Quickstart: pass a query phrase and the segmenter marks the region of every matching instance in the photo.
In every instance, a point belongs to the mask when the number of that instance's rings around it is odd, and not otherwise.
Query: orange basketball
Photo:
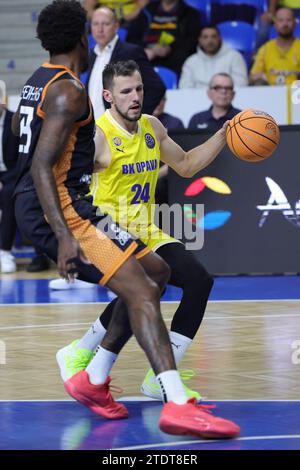
[[[266,112],[252,109],[248,109],[239,113],[233,118],[230,121],[226,131],[227,144],[235,156],[242,160],[253,162],[261,161],[271,156],[275,149],[276,149],[280,139],[280,133],[279,128],[275,120],[268,114]]]

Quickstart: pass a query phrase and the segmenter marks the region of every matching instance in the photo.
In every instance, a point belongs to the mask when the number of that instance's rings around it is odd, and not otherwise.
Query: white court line
[[[277,402],[281,403],[281,402],[285,403],[286,402],[300,402],[300,399],[262,399],[258,398],[254,399],[214,399],[210,397],[204,397],[206,398],[202,401],[205,402],[219,402],[217,403],[226,402]],[[137,401],[140,402],[148,401],[153,403],[155,402],[159,402],[159,400],[148,398],[150,397],[140,396],[130,396],[126,397],[126,396],[118,399],[118,401],[127,402]]]
[[[19,399],[21,400],[15,399],[17,400],[0,400],[0,403],[28,403],[26,402],[31,403],[50,402],[72,402],[76,403],[76,400],[68,399],[37,399],[39,400],[33,399]]]
[[[204,440],[191,440],[185,441],[167,442],[155,444],[150,444],[144,445],[115,448],[109,450],[135,450],[151,448],[158,448],[168,446],[173,447],[182,445],[197,444],[203,443],[207,444],[219,442],[224,442],[224,440],[217,439],[215,440],[208,439]],[[277,435],[273,436],[253,436],[237,438],[226,442],[250,441],[255,440],[265,440],[288,439],[300,439],[300,435]]]
[[[203,318],[203,320],[217,320],[221,319],[225,320],[232,319],[238,319],[240,320],[245,319],[266,318],[271,318],[292,317],[299,317],[300,319],[300,313],[294,314],[284,314],[286,313],[280,314],[274,314],[254,315],[238,315],[228,316],[225,312],[223,316],[213,316],[209,317],[209,316]]]
[[[203,401],[206,402],[214,402],[218,403],[225,402],[257,402],[286,403],[284,402],[292,403],[296,403],[300,402],[300,399],[217,399],[215,400],[211,398],[208,398]],[[77,401],[72,399],[22,399],[6,400],[0,399],[0,403],[18,403],[27,402],[31,403],[48,402],[72,402],[77,403]],[[159,403],[161,401],[142,396],[138,396],[126,397],[127,396],[116,399],[116,401],[127,402],[137,401],[138,402],[150,402],[155,403],[155,402]]]
[[[108,300],[109,301],[89,302],[56,302],[26,303],[1,303],[0,306],[11,307],[20,307],[27,306],[31,307],[36,306],[72,306],[79,305],[77,306],[98,305],[107,305],[111,302]]]
[[[92,323],[90,322],[84,322],[86,323],[80,322],[82,323],[70,323],[64,324],[66,323],[58,324],[50,324],[30,325],[19,325],[8,327],[0,327],[1,332],[2,331],[8,330],[23,329],[35,329],[39,328],[40,329],[45,328],[49,328],[54,327],[54,328],[58,327],[73,326],[84,326],[89,325]]]
[[[81,305],[85,306],[90,305],[107,305],[112,301],[108,300],[109,301],[87,302],[58,302],[24,303],[1,303],[0,306],[9,307],[32,306],[43,306],[47,305],[56,306],[72,306],[76,305],[80,306]],[[213,303],[248,303],[259,302],[263,303],[268,302],[300,302],[300,298],[296,299],[279,299],[273,298],[275,299],[260,299],[226,300],[212,300],[208,301],[208,304]],[[179,300],[172,300],[168,301],[162,300],[161,303],[169,304],[178,303],[181,301]]]
[[[300,297],[296,299],[289,299],[291,298],[285,299],[279,299],[275,298],[265,299],[242,299],[234,300],[236,299],[228,300],[227,299],[221,300],[211,300],[207,302],[210,303],[231,303],[229,302],[238,303],[245,303],[260,302],[264,303],[265,302],[298,302],[300,301]]]
[[[284,313],[280,314],[276,314],[256,315],[240,315],[228,316],[225,314],[222,316],[215,317],[215,316],[208,317],[204,317],[202,321],[219,320],[227,320],[232,319],[236,320],[251,319],[275,318],[300,317],[300,313],[298,314],[289,314]],[[90,322],[82,322],[78,323],[71,323],[51,324],[29,325],[20,325],[5,327],[0,327],[0,331],[4,331],[22,329],[30,329],[57,328],[68,326],[68,327],[77,326],[83,326],[90,325]]]
[[[144,445],[115,448],[109,450],[135,450],[151,448],[160,448],[166,446],[172,447],[184,445],[202,444],[201,443],[207,444],[219,442],[225,442],[218,440],[197,440],[193,440],[158,443]],[[232,441],[225,441],[227,442],[246,441],[261,440],[296,439],[300,439],[300,435],[276,435],[274,436],[253,436],[237,438]],[[58,402],[72,402],[76,403],[76,400],[58,400],[52,399],[50,400],[42,399],[40,400],[0,400],[0,403],[28,403]],[[249,401],[256,402],[266,402],[264,401],[273,402],[299,402],[300,400],[227,400],[214,400],[212,401],[221,402],[229,401],[236,402],[245,402]],[[140,401],[146,401],[141,397],[129,397],[130,399],[134,398],[137,402],[139,398],[143,399]],[[119,399],[122,401],[126,401],[125,397],[124,399]]]

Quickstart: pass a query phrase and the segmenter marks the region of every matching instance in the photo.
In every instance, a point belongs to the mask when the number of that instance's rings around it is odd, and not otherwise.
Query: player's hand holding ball
[[[248,109],[239,113],[233,118],[229,122],[226,128],[226,137],[228,145],[233,154],[241,160],[253,162],[261,161],[271,156],[277,147],[280,139],[280,133],[278,125],[272,116],[263,111]]]

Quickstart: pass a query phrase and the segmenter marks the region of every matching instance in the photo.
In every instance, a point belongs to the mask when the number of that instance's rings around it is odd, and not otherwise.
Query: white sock
[[[114,363],[118,355],[107,350],[100,346],[96,354],[89,364],[85,370],[88,374],[90,382],[95,385],[102,384],[105,382]]]
[[[176,366],[181,362],[183,356],[188,348],[192,342],[192,339],[175,332],[171,331],[170,331],[169,335],[175,360]]]
[[[179,405],[187,403],[188,398],[185,392],[183,384],[180,378],[179,372],[176,370],[168,370],[157,375],[156,378],[157,382],[160,386],[162,394],[163,400],[165,402],[171,401]]]
[[[82,348],[92,351],[101,343],[106,331],[99,319],[98,317],[95,322],[89,329],[85,334],[79,341],[76,346],[76,347],[81,349]]]

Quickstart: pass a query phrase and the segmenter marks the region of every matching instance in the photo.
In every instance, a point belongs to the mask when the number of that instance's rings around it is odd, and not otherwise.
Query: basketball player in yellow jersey
[[[154,224],[151,215],[151,205],[155,203],[155,192],[160,158],[182,176],[189,177],[206,167],[217,155],[225,143],[224,129],[219,130],[215,135],[202,145],[186,153],[169,137],[166,130],[156,117],[141,114],[143,87],[137,65],[132,60],[108,65],[103,72],[104,97],[112,106],[97,122],[95,170],[99,172],[93,175],[91,189],[95,203],[103,212],[107,212],[122,225],[128,219],[125,226],[135,233],[133,222],[137,219],[140,223],[140,206],[146,208],[146,218],[143,222],[145,233],[137,232],[145,244],[160,255],[171,266],[171,277],[169,283],[183,289],[182,299],[172,321],[170,337],[176,364],[178,365],[194,337],[201,323],[213,282],[211,277],[192,253],[186,250],[182,243],[161,232]],[[100,343],[109,323],[117,299],[110,304],[93,326],[93,342],[97,338]],[[147,374],[142,386],[142,392],[153,398],[162,399],[152,368]],[[188,397],[200,398],[200,394],[185,387]],[[138,117],[130,120],[129,110],[135,110]],[[96,343],[89,343],[89,331],[87,335],[86,350]],[[182,378],[191,376],[185,373]]]
[[[94,202],[104,213],[115,214],[115,219],[143,241],[151,250],[156,251],[160,246],[178,241],[159,230],[153,221],[154,216],[155,192],[160,164],[160,147],[151,123],[152,116],[142,115],[138,122],[138,131],[132,135],[118,124],[109,110],[96,121],[98,131],[104,134],[109,156],[104,156],[101,151],[98,160],[96,160],[90,188]],[[101,141],[101,135],[95,139]]]

